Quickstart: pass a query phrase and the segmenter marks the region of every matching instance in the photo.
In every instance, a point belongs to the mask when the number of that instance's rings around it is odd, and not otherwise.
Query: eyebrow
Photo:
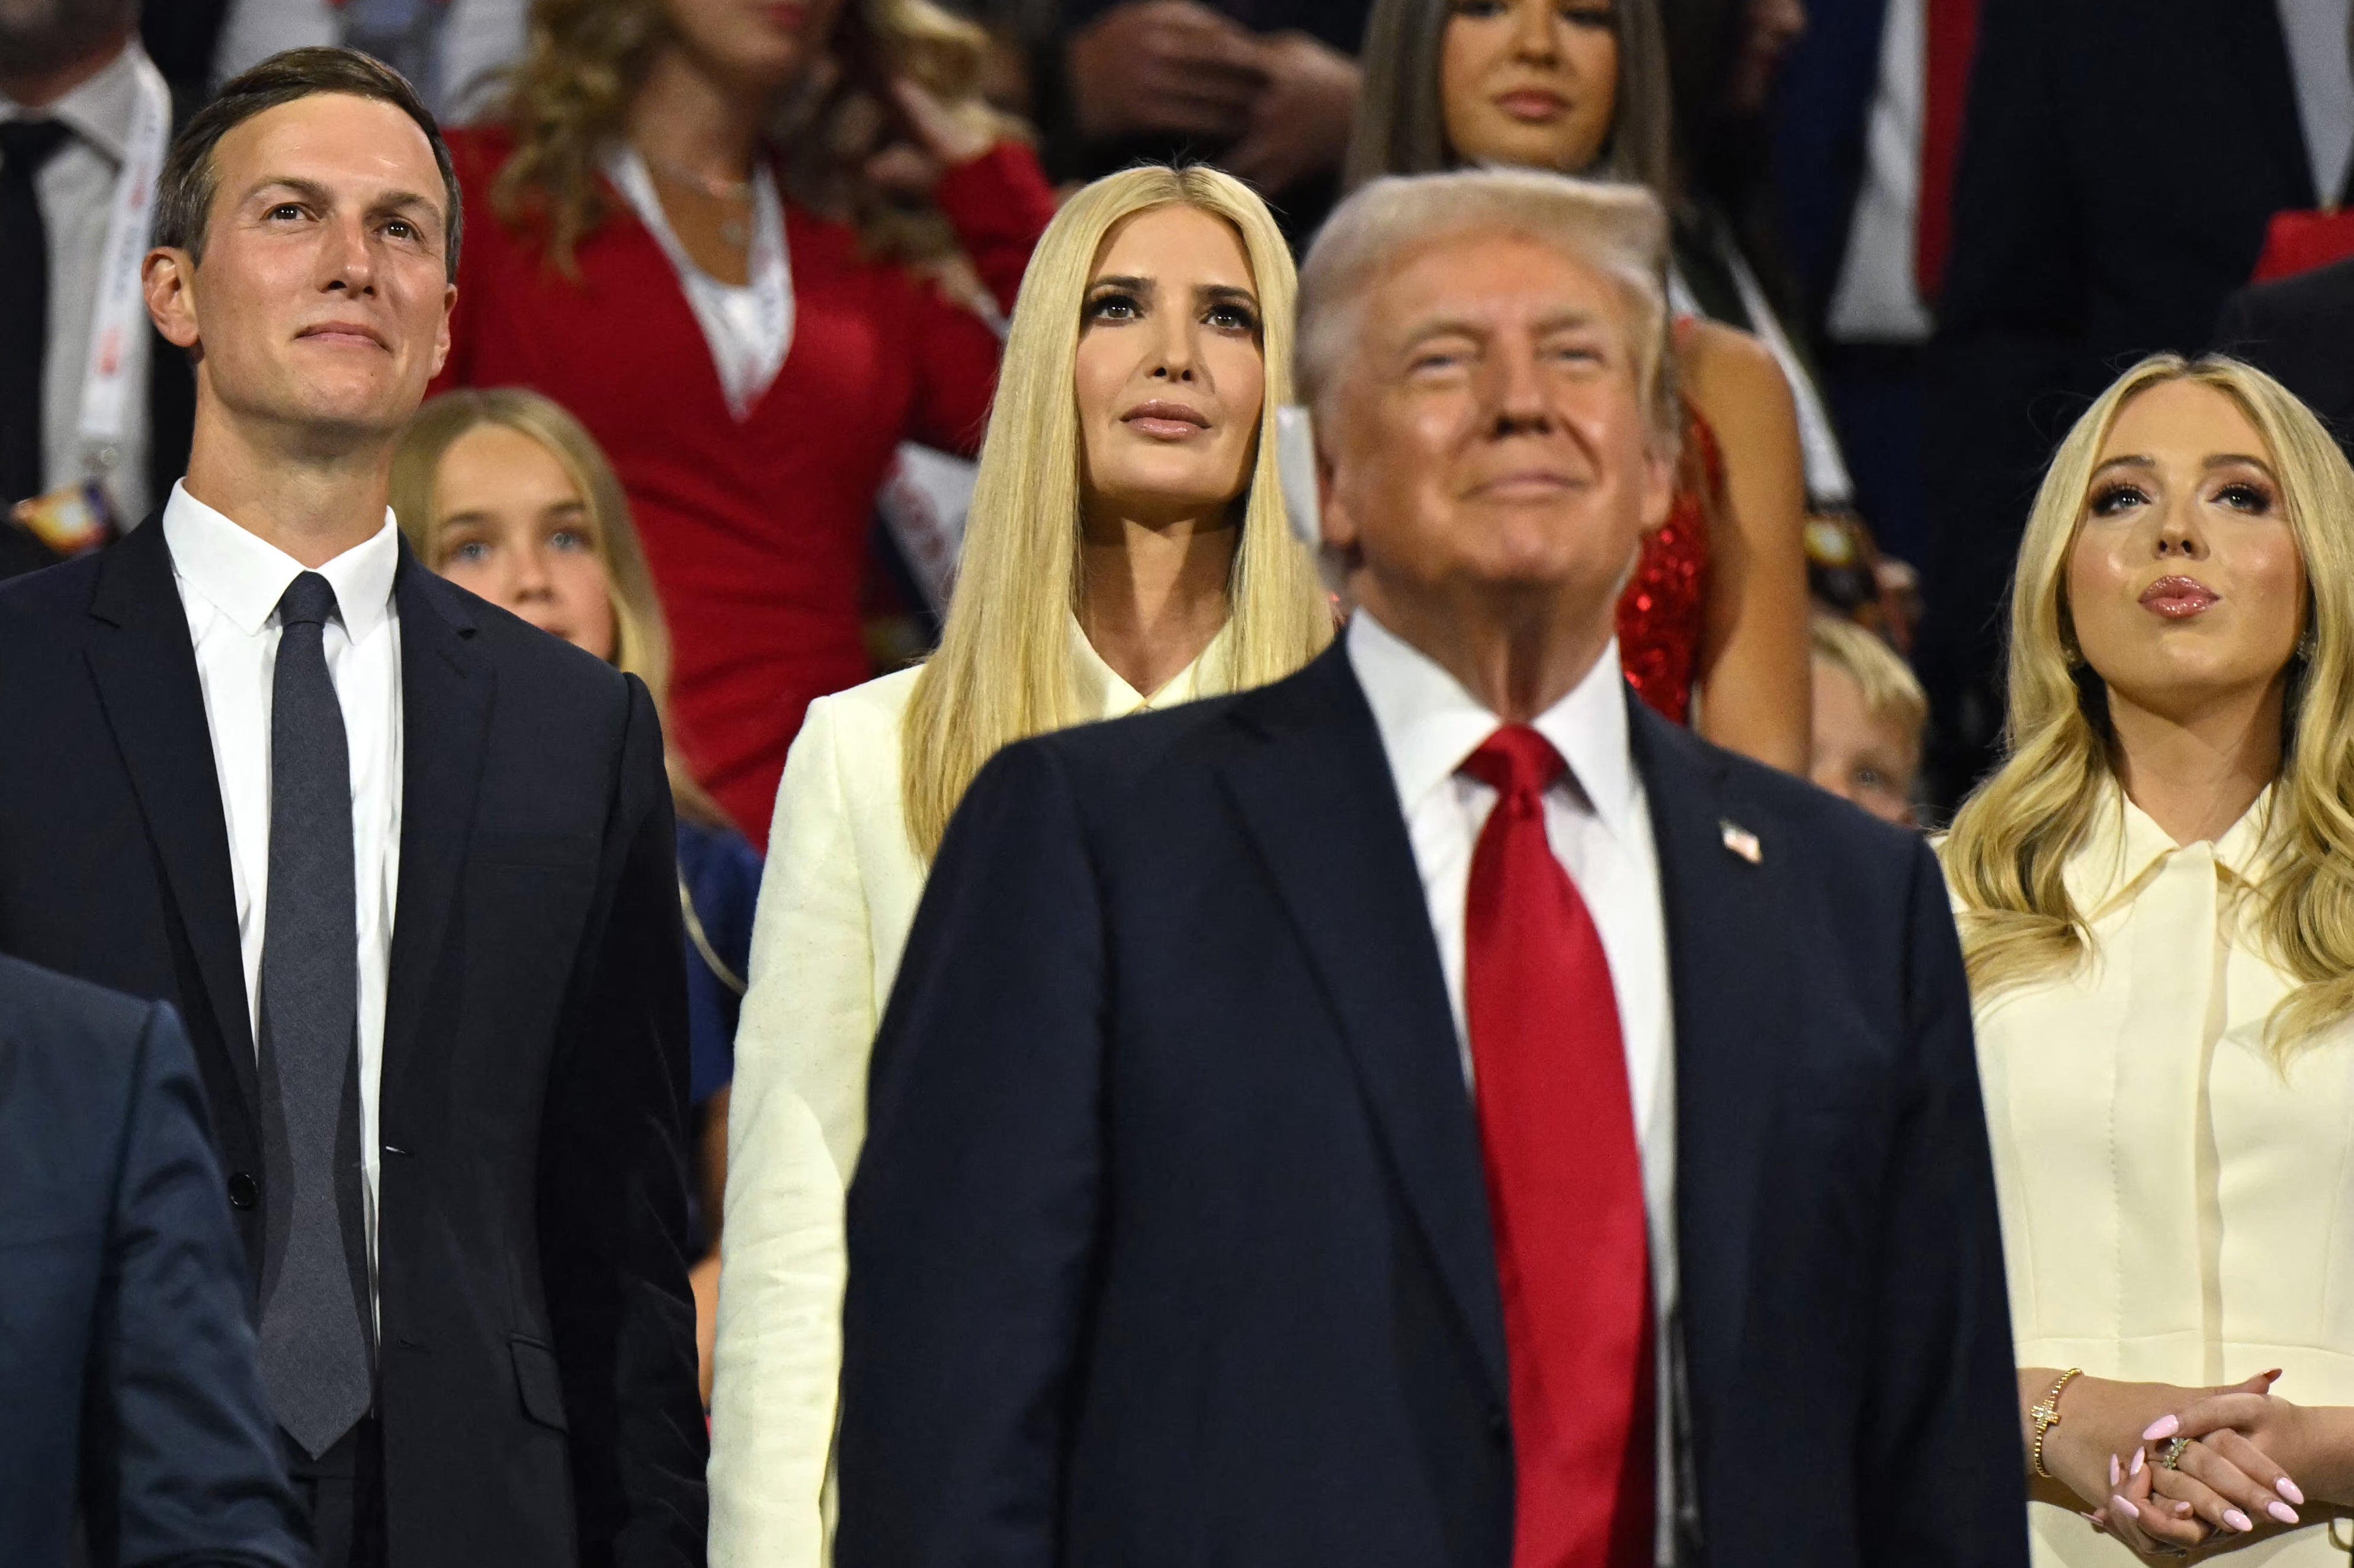
[[[2209,471],[2232,466],[2253,466],[2269,478],[2276,479],[2271,464],[2262,458],[2251,454],[2221,453],[2209,456],[2201,463],[2202,471]],[[2096,477],[2113,468],[2125,467],[2153,471],[2157,466],[2156,458],[2147,454],[2128,454],[2107,460],[2094,471]]]
[[[1484,340],[1495,334],[1492,325],[1455,317],[1440,317],[1426,322],[1410,333],[1401,346],[1410,348],[1435,336],[1456,334]],[[1532,328],[1532,335],[1541,337],[1563,331],[1596,326],[1601,319],[1593,312],[1574,309],[1542,319]]]
[[[335,193],[317,182],[292,175],[272,175],[258,181],[249,188],[247,200],[252,200],[274,190],[284,190],[314,206],[332,207],[337,200]],[[440,201],[421,193],[395,190],[366,205],[372,213],[393,213],[419,207],[430,214],[438,224],[445,218]]]
[[[440,519],[437,525],[440,530],[465,527],[479,527],[496,524],[496,514],[489,509],[476,507],[451,514]],[[562,515],[567,518],[587,516],[589,510],[585,499],[574,498],[547,503],[536,510],[535,518],[543,519]]]

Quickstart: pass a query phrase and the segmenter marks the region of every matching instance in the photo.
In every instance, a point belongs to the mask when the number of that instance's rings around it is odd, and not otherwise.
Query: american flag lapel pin
[[[1762,863],[1762,847],[1757,835],[1728,820],[1721,820],[1722,841],[1726,850],[1752,864]]]

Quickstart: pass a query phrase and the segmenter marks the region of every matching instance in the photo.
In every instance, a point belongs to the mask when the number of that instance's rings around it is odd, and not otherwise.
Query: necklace
[[[652,170],[673,185],[694,190],[710,199],[749,207],[754,185],[749,179],[731,180],[699,174],[652,155],[641,147],[638,153]],[[745,249],[749,243],[748,213],[724,217],[719,227],[721,240],[734,249]]]

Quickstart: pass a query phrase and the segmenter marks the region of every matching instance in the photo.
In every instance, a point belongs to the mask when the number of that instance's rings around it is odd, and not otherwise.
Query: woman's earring
[[[2295,649],[2295,657],[2300,661],[2309,663],[2314,660],[2317,648],[2317,636],[2315,629],[2309,621]]]

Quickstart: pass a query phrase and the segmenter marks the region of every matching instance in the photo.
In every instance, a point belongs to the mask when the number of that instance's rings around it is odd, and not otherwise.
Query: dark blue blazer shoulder
[[[232,1232],[189,1048],[168,1006],[140,1001],[0,956],[0,1556],[12,1563],[60,1564],[79,1510],[95,1563],[195,1563],[295,1568],[309,1559],[255,1366],[243,1258]]]

